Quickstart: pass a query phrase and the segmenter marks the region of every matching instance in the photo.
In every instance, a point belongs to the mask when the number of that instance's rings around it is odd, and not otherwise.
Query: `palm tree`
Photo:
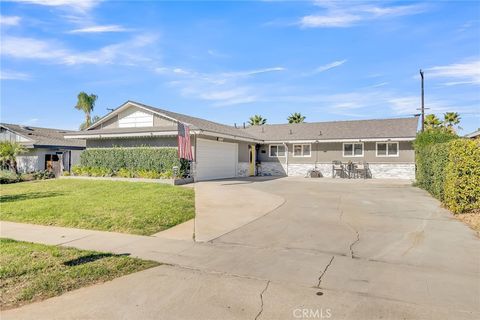
[[[266,119],[259,115],[255,115],[251,117],[250,116],[248,123],[253,126],[256,125],[262,125],[266,124],[267,119]]]
[[[461,119],[460,115],[456,112],[446,112],[444,115],[444,119],[443,124],[447,130],[452,131],[450,132],[455,132],[455,130],[454,126],[459,124]]]
[[[442,123],[442,121],[436,117],[437,116],[433,114],[429,114],[425,116],[425,120],[424,121],[425,127],[427,130],[436,129],[440,127]]]
[[[89,95],[82,91],[78,94],[77,98],[78,98],[75,108],[84,112],[86,117],[85,122],[84,124],[85,128],[90,126],[92,124],[91,117],[91,113],[93,110],[98,96],[94,94]]]
[[[0,144],[0,161],[3,166],[7,166],[12,172],[18,173],[17,164],[16,160],[17,156],[27,151],[25,147],[18,142],[2,141]]]
[[[296,113],[292,113],[287,119],[290,124],[293,123],[303,123],[306,117],[301,114],[302,113],[294,112]]]
[[[100,118],[98,115],[94,115],[91,119],[91,124],[89,125],[92,125],[97,122]],[[88,127],[90,126],[85,122],[83,122],[79,127],[80,130],[83,130],[87,128]]]

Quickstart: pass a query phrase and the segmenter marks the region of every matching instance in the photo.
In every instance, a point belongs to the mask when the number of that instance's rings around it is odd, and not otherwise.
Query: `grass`
[[[147,235],[153,234],[188,220],[194,217],[194,189],[154,183],[57,179],[49,180],[25,182],[1,186],[0,193],[1,219],[7,221],[88,229]]]
[[[0,239],[0,278],[1,282],[0,289],[0,306],[2,310],[19,306],[28,303],[59,295],[65,292],[85,286],[107,281],[120,276],[150,268],[159,265],[155,262],[137,259],[122,255],[95,252],[63,247],[22,242],[9,239]]]

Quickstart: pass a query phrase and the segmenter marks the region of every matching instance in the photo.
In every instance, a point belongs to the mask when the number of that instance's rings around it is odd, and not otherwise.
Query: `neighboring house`
[[[85,140],[65,139],[63,135],[74,131],[46,128],[0,123],[0,141],[6,141],[19,142],[27,148],[27,152],[17,157],[17,165],[20,172],[31,172],[49,169],[59,166],[59,170],[65,170],[69,171],[73,165],[79,163],[80,159],[80,154],[85,148]]]
[[[304,176],[308,170],[316,168],[326,177],[331,176],[332,160],[360,162],[368,162],[372,178],[393,178],[414,179],[415,175],[414,153],[412,142],[415,138],[418,124],[418,117],[393,119],[323,122],[312,123],[268,125],[239,128],[148,106],[140,103],[128,101],[85,130],[64,135],[69,139],[85,139],[87,148],[134,147],[142,146],[159,147],[177,147],[177,122],[183,122],[190,126],[194,151],[193,175],[196,181],[254,175],[277,175]]]
[[[465,137],[471,139],[475,139],[480,137],[480,129],[476,131],[469,134],[465,135]]]

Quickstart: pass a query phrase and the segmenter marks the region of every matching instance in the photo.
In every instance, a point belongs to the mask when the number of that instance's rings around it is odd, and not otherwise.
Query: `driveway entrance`
[[[136,318],[151,319],[161,317],[167,319],[320,319],[373,319],[480,319],[480,242],[472,230],[454,218],[423,190],[413,187],[407,182],[372,180],[346,180],[283,178],[268,180],[245,179],[209,182],[217,188],[248,188],[251,193],[272,194],[285,200],[277,208],[206,242],[184,245],[171,241],[167,247],[148,245],[145,239],[141,248],[133,249],[136,243],[115,247],[114,252],[126,252],[168,263],[163,266],[117,279],[106,284],[87,288],[3,314],[4,318],[49,318],[50,314],[62,318]],[[228,213],[228,202],[224,202],[224,211]]]

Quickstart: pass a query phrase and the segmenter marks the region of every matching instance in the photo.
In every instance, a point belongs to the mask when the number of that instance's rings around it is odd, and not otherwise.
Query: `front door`
[[[256,157],[256,152],[255,145],[249,145],[249,175],[251,176],[255,176]]]

